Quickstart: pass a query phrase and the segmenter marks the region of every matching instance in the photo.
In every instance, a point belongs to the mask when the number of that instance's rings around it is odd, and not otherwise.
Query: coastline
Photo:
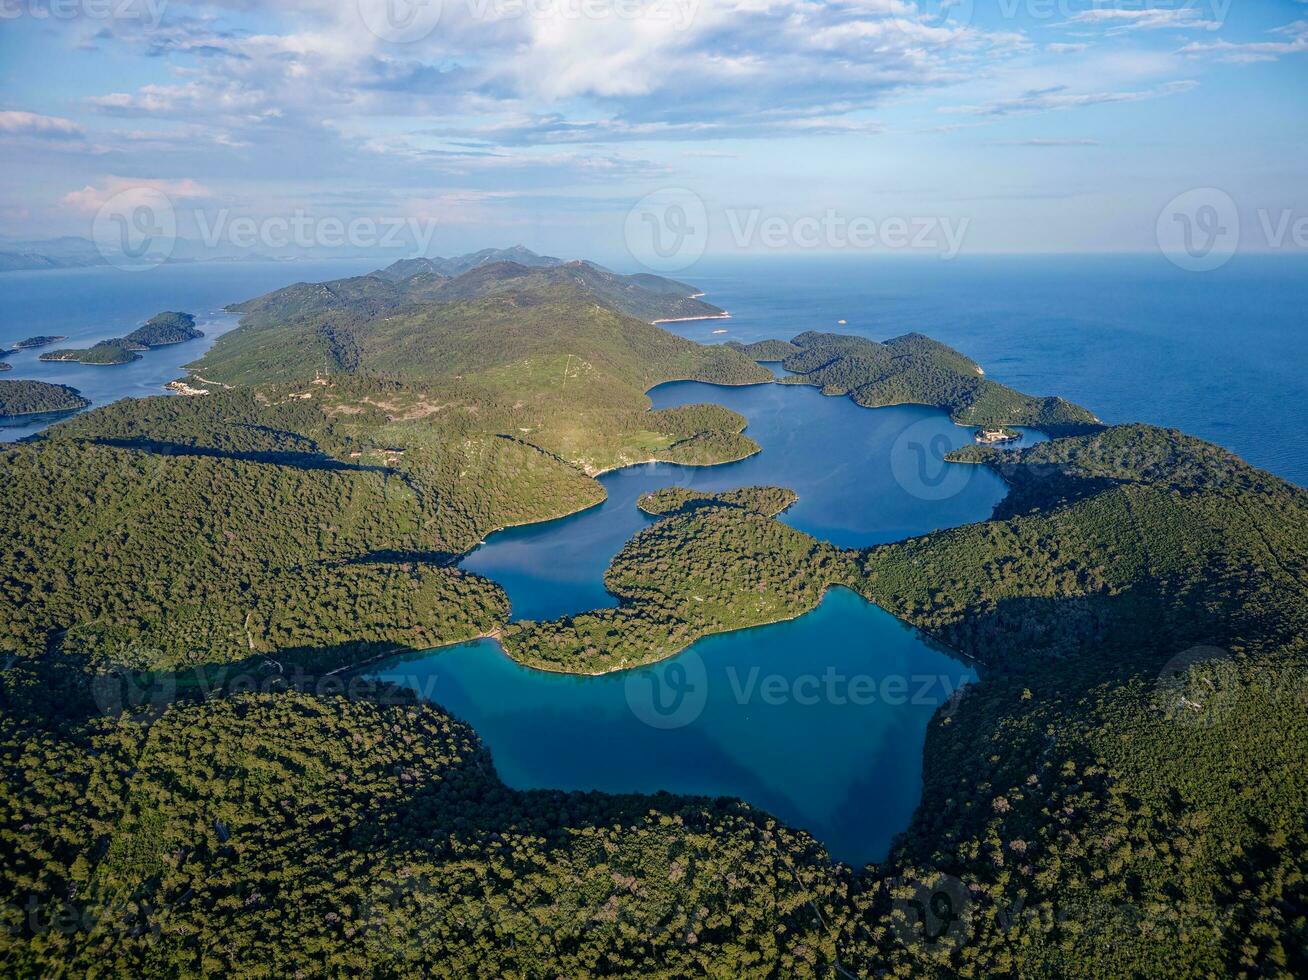
[[[702,320],[714,320],[727,319],[731,318],[732,314],[726,310],[721,313],[675,318],[662,318],[649,321],[654,324],[697,321]]]

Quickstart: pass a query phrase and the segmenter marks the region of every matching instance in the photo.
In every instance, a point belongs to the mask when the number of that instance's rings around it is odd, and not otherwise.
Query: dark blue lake
[[[559,675],[519,666],[490,639],[443,650],[388,666],[376,675],[411,687],[470,721],[491,749],[501,776],[513,787],[679,792],[737,796],[815,834],[834,856],[857,865],[884,858],[893,836],[905,827],[920,796],[922,742],[933,711],[976,674],[927,638],[849,591],[833,590],[817,610],[796,620],[702,639],[677,657],[651,667],[598,677]],[[655,408],[713,400],[743,414],[762,452],[736,463],[704,468],[649,462],[602,475],[608,498],[600,505],[559,520],[496,532],[461,564],[505,586],[516,618],[542,619],[617,604],[601,581],[610,560],[633,534],[653,521],[635,507],[642,493],[670,485],[717,490],[762,483],[793,487],[800,500],[781,517],[792,526],[844,546],[873,544],[987,518],[1006,490],[989,469],[944,462],[944,454],[970,441],[972,430],[954,425],[942,411],[913,405],[869,410],[806,386],[767,384],[732,388],[677,381],[650,391]],[[1025,445],[1045,438],[1028,431]]]

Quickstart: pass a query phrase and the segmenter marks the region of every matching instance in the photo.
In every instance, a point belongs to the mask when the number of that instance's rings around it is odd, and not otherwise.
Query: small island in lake
[[[72,411],[88,406],[90,402],[81,396],[78,390],[68,386],[33,380],[2,380],[0,384],[0,417],[6,417]]]
[[[65,336],[39,335],[20,340],[12,346],[12,350],[18,351],[36,348],[46,346],[67,339]]]
[[[41,361],[66,361],[92,365],[112,365],[125,364],[140,358],[140,353],[155,347],[166,346],[202,337],[203,333],[194,326],[195,320],[192,314],[168,311],[157,314],[135,331],[122,338],[111,338],[84,349],[59,349],[40,355]]]

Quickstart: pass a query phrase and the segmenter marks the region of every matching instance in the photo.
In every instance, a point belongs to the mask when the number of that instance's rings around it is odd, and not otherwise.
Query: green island
[[[87,406],[91,403],[81,396],[78,390],[68,386],[32,380],[0,380],[0,417],[7,417],[56,412],[73,411]]]
[[[210,394],[125,400],[80,414],[0,453],[0,522],[13,533],[0,557],[1,882],[7,896],[0,947],[7,973],[452,976],[875,977],[1302,975],[1308,971],[1308,622],[1308,494],[1201,440],[1151,426],[1100,426],[1088,410],[990,383],[966,357],[917,334],[884,343],[802,333],[784,359],[799,380],[868,405],[925,402],[970,425],[1038,425],[1058,438],[1014,453],[973,444],[953,458],[994,468],[1012,487],[991,520],[868,549],[837,549],[777,520],[795,494],[770,486],[707,495],[671,488],[640,500],[658,518],[619,553],[605,579],[621,605],[554,621],[510,623],[504,590],[454,563],[494,529],[567,515],[603,498],[595,473],[642,459],[719,462],[754,451],[740,416],[712,404],[651,413],[645,390],[663,380],[769,383],[772,374],[736,348],[699,346],[603,302],[582,274],[505,271],[493,260],[393,294],[381,275],[278,292],[246,304],[244,321],[193,366]],[[670,657],[698,637],[803,614],[833,585],[850,588],[980,664],[981,680],[930,722],[919,810],[884,862],[857,869],[832,861],[815,839],[738,800],[511,789],[470,727],[430,703],[339,670],[378,656],[493,634],[513,657],[545,669],[589,673]],[[941,887],[958,900],[948,930],[923,934],[923,895]],[[646,293],[686,297],[684,284],[644,283]]]
[[[21,340],[14,344],[12,348],[14,351],[36,348],[49,345],[67,339],[65,336],[45,335],[38,335]]]
[[[141,353],[154,347],[170,345],[201,337],[203,333],[194,327],[195,319],[190,313],[164,312],[154,316],[138,329],[121,338],[111,338],[84,349],[65,348],[43,353],[38,358],[43,361],[65,361],[91,365],[117,365],[129,363],[140,358]],[[38,338],[48,341],[52,338]]]
[[[195,327],[195,318],[192,314],[168,311],[157,314],[140,327],[123,338],[125,342],[150,348],[175,344],[202,337],[204,333]]]
[[[63,348],[44,353],[39,356],[40,361],[65,362],[108,366],[125,364],[140,359],[142,351],[147,349],[145,345],[130,342],[122,338],[112,338],[98,343],[88,348]]]
[[[650,274],[620,275],[588,261],[563,262],[519,247],[464,257],[460,260],[403,259],[371,274],[321,283],[298,283],[248,301],[229,305],[228,311],[246,314],[252,324],[280,324],[297,317],[334,314],[333,319],[368,317],[399,311],[417,304],[448,304],[500,295],[511,297],[566,289],[612,311],[649,322],[723,315],[724,311],[700,300],[694,286]]]

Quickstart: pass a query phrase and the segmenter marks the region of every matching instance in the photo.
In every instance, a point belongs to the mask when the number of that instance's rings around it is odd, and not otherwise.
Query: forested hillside
[[[623,276],[587,261],[562,262],[513,249],[465,257],[460,260],[405,259],[368,275],[320,283],[299,283],[227,307],[231,311],[246,314],[248,327],[275,326],[301,316],[345,313],[356,319],[379,316],[419,304],[452,303],[501,295],[519,295],[560,288],[571,289],[608,309],[649,322],[658,320],[720,315],[724,311],[700,300],[694,286],[650,274]]]
[[[798,376],[783,378],[782,382],[817,385],[826,395],[848,395],[858,404],[871,408],[908,403],[928,404],[946,409],[957,423],[968,425],[1027,425],[1062,434],[1072,434],[1098,426],[1098,419],[1087,410],[1057,397],[1029,396],[988,379],[977,364],[951,348],[918,333],[909,334],[880,343],[858,336],[809,332],[794,337],[789,346],[796,349],[787,354],[779,341],[760,342],[750,348],[766,350],[769,355],[783,354],[783,367]]]
[[[1248,466],[1219,448],[1168,430],[1128,425],[1042,444],[1014,456],[971,448],[1014,482],[1020,514],[870,549],[840,552],[730,499],[669,490],[640,505],[667,518],[638,535],[614,561],[605,583],[624,600],[619,608],[510,627],[503,641],[514,657],[555,670],[607,670],[673,655],[700,636],[811,610],[829,585],[848,585],[982,665],[982,681],[934,723],[928,739],[925,794],[916,820],[887,864],[867,876],[849,914],[842,962],[896,975],[1098,975],[1295,974],[1304,971],[1308,882],[1303,818],[1308,802],[1308,493]],[[934,923],[946,933],[937,942],[903,943],[922,924],[903,900],[921,894],[952,903],[959,920]]]

